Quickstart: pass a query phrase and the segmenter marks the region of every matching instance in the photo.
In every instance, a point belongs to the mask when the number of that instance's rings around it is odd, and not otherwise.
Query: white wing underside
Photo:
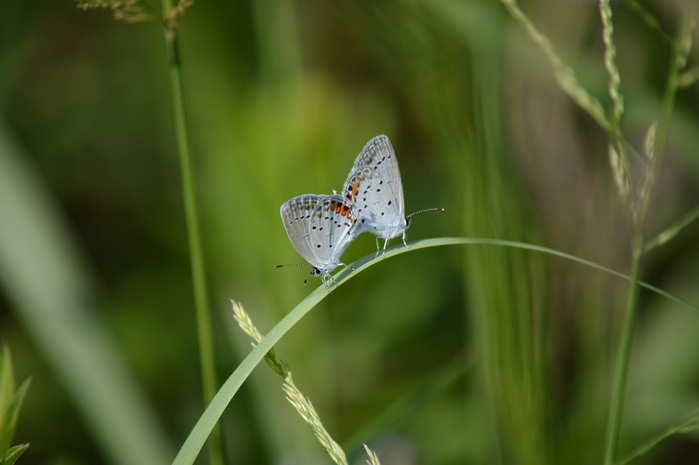
[[[407,222],[404,215],[404,198],[401,178],[396,156],[389,140],[386,136],[382,135],[376,137],[369,142],[358,156],[343,188],[343,194],[346,201],[354,202],[360,225],[361,232],[369,231],[384,239],[390,239],[403,233],[407,226]]]
[[[341,264],[340,257],[347,246],[356,235],[356,215],[352,206],[343,201],[342,197],[338,195],[324,195],[306,194],[292,199],[282,205],[280,211],[288,236],[292,244],[300,255],[323,274],[327,274]]]

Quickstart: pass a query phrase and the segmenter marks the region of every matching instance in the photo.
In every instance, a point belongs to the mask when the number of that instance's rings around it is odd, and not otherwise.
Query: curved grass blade
[[[281,338],[289,330],[318,303],[353,276],[367,268],[393,256],[407,252],[425,248],[450,245],[497,245],[535,251],[569,259],[603,271],[626,280],[632,280],[629,276],[585,259],[549,248],[520,242],[494,239],[448,237],[428,239],[410,243],[409,248],[402,245],[391,247],[376,258],[373,253],[352,264],[353,269],[347,268],[336,275],[334,281],[327,289],[322,284],[300,303],[275,326],[241,363],[224,384],[204,412],[183,445],[172,465],[190,465],[194,462],[209,434],[234,395],[256,366]],[[699,312],[698,307],[675,296],[643,282],[638,282],[641,286]]]
[[[694,412],[683,419],[671,425],[664,431],[660,434],[649,440],[634,451],[621,460],[615,463],[615,465],[625,465],[633,459],[645,454],[659,443],[670,436],[679,433],[687,433],[699,429],[699,410],[695,410]]]

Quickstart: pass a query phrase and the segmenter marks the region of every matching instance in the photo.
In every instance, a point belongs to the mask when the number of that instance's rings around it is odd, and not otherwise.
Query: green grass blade
[[[695,410],[694,412],[681,420],[671,425],[664,431],[660,434],[647,441],[638,448],[629,454],[621,460],[616,462],[615,465],[625,465],[633,459],[645,454],[663,440],[677,433],[685,433],[699,429],[699,410]]]
[[[31,383],[31,377],[22,384],[15,394],[9,406],[4,411],[0,412],[0,453],[4,454],[9,448],[14,432],[19,414],[29,387]]]
[[[24,444],[22,445],[13,446],[8,452],[7,456],[3,458],[0,458],[0,465],[13,465],[17,460],[28,448],[30,444]]]
[[[646,253],[656,247],[661,246],[668,242],[673,238],[685,227],[699,217],[699,205],[684,215],[676,222],[659,234],[652,240],[646,243],[644,250]]]
[[[0,352],[0,416],[10,403],[15,391],[15,383],[11,357],[9,348],[6,344]]]
[[[494,245],[517,248],[545,253],[575,261],[627,280],[632,279],[621,273],[590,261],[549,248],[513,241],[490,239],[448,237],[428,239],[410,243],[408,248],[401,245],[388,248],[385,253],[377,257],[372,254],[352,264],[353,270],[346,268],[335,276],[335,283],[331,284],[327,290],[322,284],[300,303],[275,326],[241,363],[224,384],[204,412],[186,440],[175,459],[172,465],[190,465],[194,462],[209,434],[227,406],[242,384],[265,355],[301,318],[334,290],[344,284],[353,276],[370,267],[396,255],[425,248],[452,245]],[[698,311],[699,307],[695,306],[664,291],[644,283],[639,283],[644,287],[668,298]]]
[[[637,14],[648,27],[655,32],[666,42],[670,44],[673,42],[673,38],[664,31],[659,21],[647,10],[635,0],[623,0],[629,10]]]
[[[605,272],[631,282],[631,277],[622,273],[591,261],[569,254],[545,247],[514,241],[491,239],[469,238],[437,238],[435,239],[429,239],[410,244],[411,249],[416,248],[431,247],[445,245],[470,244],[497,245],[535,251],[571,260]],[[639,285],[657,294],[667,298],[689,308],[699,312],[699,306],[693,304],[647,283],[640,281]]]
[[[95,306],[96,284],[91,280],[92,272],[81,259],[83,255],[60,214],[61,210],[26,160],[32,158],[22,152],[0,119],[0,241],[0,282],[8,302],[63,383],[111,463],[128,465],[141,464],[155,465],[169,462],[172,449],[154,411],[134,380],[103,322],[98,318]]]

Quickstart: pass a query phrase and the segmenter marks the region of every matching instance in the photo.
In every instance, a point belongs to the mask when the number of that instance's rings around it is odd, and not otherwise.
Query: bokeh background
[[[446,210],[415,216],[408,240],[445,236],[504,238],[548,246],[628,273],[631,252],[629,209],[617,193],[609,165],[606,134],[558,88],[547,62],[497,0],[257,0],[198,2],[179,20],[183,68],[201,202],[205,248],[215,327],[218,372],[222,383],[250,350],[249,340],[233,323],[229,299],[239,300],[264,334],[321,282],[302,283],[307,270],[274,265],[303,262],[286,238],[278,207],[292,196],[340,189],[358,151],[377,133],[390,136],[400,162],[408,212],[437,206]],[[13,443],[31,442],[22,464],[165,464],[171,460],[203,410],[186,233],[163,34],[160,25],[117,23],[107,10],[82,12],[70,1],[9,1],[0,2],[0,337],[12,350],[18,380],[34,377]],[[357,463],[364,463],[360,442],[371,444],[384,464],[601,464],[611,378],[628,286],[620,279],[559,258],[490,246],[454,246],[409,252],[371,267],[330,295],[283,338],[276,354],[291,366],[297,385],[311,398],[329,430]],[[699,406],[699,313],[643,290],[637,320],[620,451],[622,456]],[[282,396],[280,378],[262,363],[244,385],[222,418],[230,464],[321,464],[330,462],[307,426]],[[659,117],[671,44],[624,3],[614,1],[614,30],[626,110],[622,127],[627,138],[639,151],[648,126]],[[583,86],[609,107],[599,11],[593,0],[527,0],[522,8],[576,72]],[[653,196],[647,231],[650,238],[699,204],[699,96],[695,85],[679,93],[667,151]],[[643,280],[699,304],[699,224],[694,223],[644,260]],[[698,464],[699,435],[690,433],[669,438],[635,464]],[[683,13],[683,2],[640,1],[674,37]],[[366,233],[351,244],[342,259],[348,263],[374,252],[374,238]],[[694,49],[688,65],[698,63]]]

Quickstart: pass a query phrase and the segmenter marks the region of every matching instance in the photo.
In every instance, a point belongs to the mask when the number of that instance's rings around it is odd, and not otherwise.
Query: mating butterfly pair
[[[324,283],[331,278],[329,273],[342,264],[340,257],[350,242],[362,232],[369,231],[377,236],[377,254],[379,249],[378,238],[384,239],[384,250],[390,240],[402,234],[403,242],[407,247],[405,231],[411,220],[404,216],[404,199],[400,172],[392,145],[384,134],[370,140],[357,158],[340,194],[324,195],[306,194],[293,198],[282,205],[280,211],[288,236],[298,253],[312,265],[311,275],[320,276]]]

